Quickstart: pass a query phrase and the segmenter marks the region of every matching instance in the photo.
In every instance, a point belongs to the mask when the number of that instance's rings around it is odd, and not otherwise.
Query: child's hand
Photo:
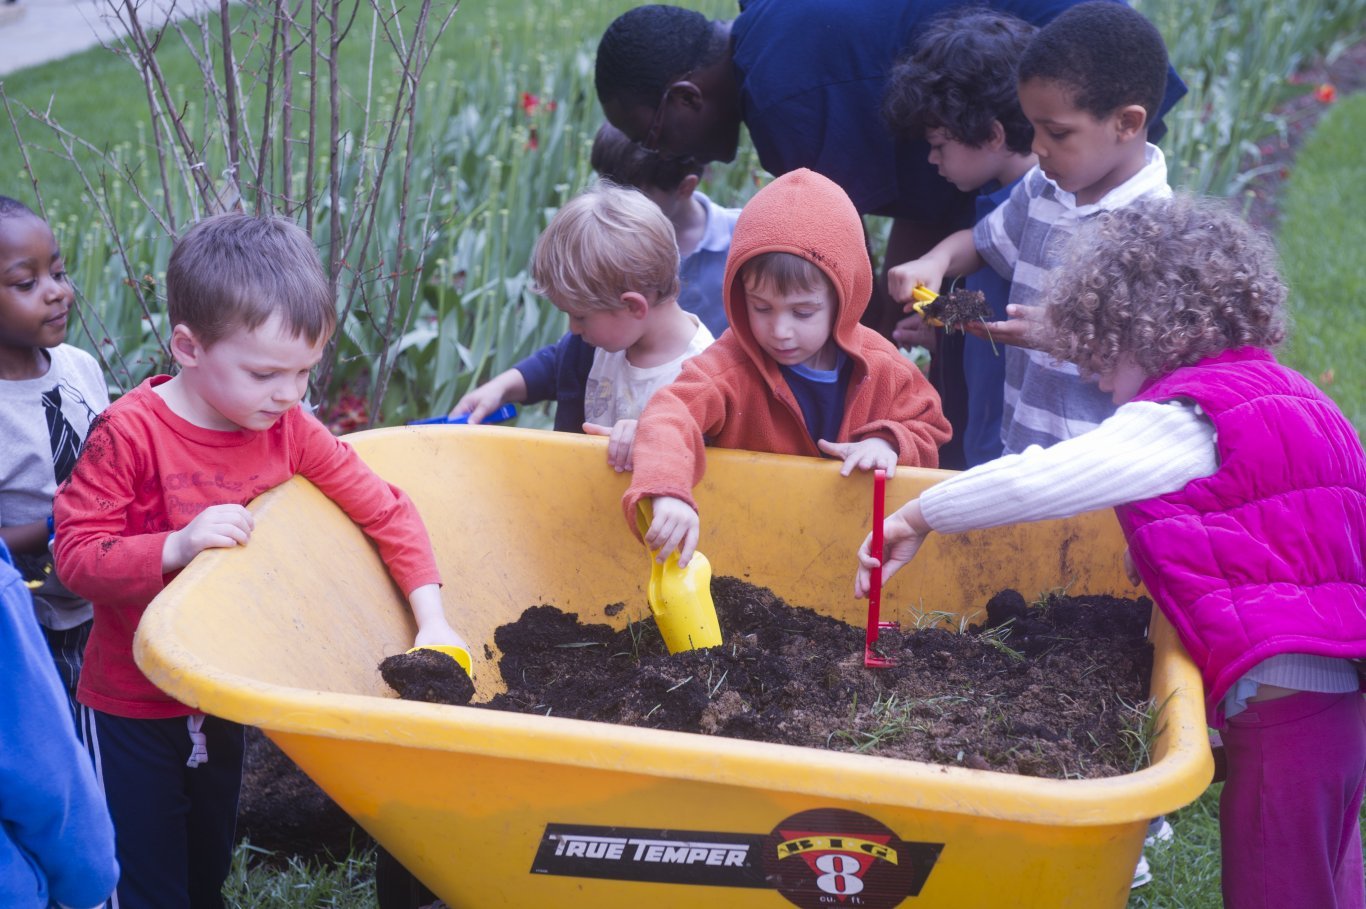
[[[995,322],[969,322],[964,327],[966,331],[984,340],[1032,349],[1043,349],[1048,339],[1048,330],[1046,308],[1042,306],[1028,306],[1017,304],[1009,304],[1006,310],[1009,318],[1005,321]]]
[[[929,257],[907,261],[888,270],[887,277],[889,293],[893,300],[908,306],[913,302],[912,293],[916,287],[922,285],[933,291],[938,292],[945,274],[944,266]]]
[[[840,472],[842,476],[849,476],[855,468],[870,471],[881,469],[885,470],[888,477],[894,476],[897,463],[897,453],[890,443],[878,437],[872,437],[856,442],[834,443],[819,439],[817,443],[821,451],[834,457],[843,459],[843,465]]]
[[[623,419],[616,422],[614,426],[610,427],[585,422],[582,428],[587,435],[605,436],[609,438],[607,457],[608,463],[618,472],[633,471],[633,446],[638,420]]]
[[[409,602],[418,627],[414,646],[436,645],[453,645],[469,650],[467,643],[450,625],[445,616],[438,584],[429,584],[414,589],[409,595]]]
[[[233,504],[223,504],[208,507],[197,515],[183,528],[168,535],[163,545],[162,562],[162,572],[166,573],[184,568],[199,552],[209,548],[229,548],[247,543],[254,528],[254,519],[244,506]]]
[[[476,388],[461,398],[447,416],[454,418],[468,413],[468,424],[478,424],[486,416],[504,404],[502,391],[490,382]]]
[[[901,568],[913,559],[930,531],[920,512],[918,500],[913,500],[885,519],[883,526],[884,542],[884,552],[876,555],[871,553],[872,533],[866,536],[858,551],[860,566],[856,575],[854,592],[857,599],[866,597],[871,585],[871,571],[882,564],[882,579],[885,583]]]
[[[1123,565],[1127,578],[1132,586],[1137,587],[1142,583],[1142,579],[1137,571],[1132,559],[1131,550],[1126,547],[1123,556]]]
[[[677,549],[679,553],[678,563],[679,567],[686,567],[696,549],[700,530],[700,519],[696,511],[684,500],[668,496],[659,496],[652,499],[652,522],[643,539],[650,549],[657,550],[656,561],[664,563],[670,553]]]

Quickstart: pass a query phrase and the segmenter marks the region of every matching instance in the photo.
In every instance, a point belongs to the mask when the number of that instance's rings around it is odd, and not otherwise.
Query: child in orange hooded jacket
[[[879,333],[858,324],[871,296],[873,278],[862,225],[852,202],[834,182],[810,170],[798,169],[776,179],[747,202],[736,224],[723,286],[730,329],[707,350],[686,362],[676,382],[656,392],[639,419],[635,443],[633,480],[622,501],[628,525],[635,531],[635,512],[641,499],[650,498],[654,517],[644,539],[662,561],[677,548],[680,565],[686,565],[697,545],[700,523],[692,489],[705,473],[705,446],[842,459],[845,477],[854,469],[894,471],[896,465],[936,467],[938,446],[951,436],[936,393],[919,370]]]

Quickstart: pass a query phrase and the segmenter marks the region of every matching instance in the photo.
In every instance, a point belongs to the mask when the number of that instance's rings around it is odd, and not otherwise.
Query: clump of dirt
[[[868,669],[863,664],[864,630],[807,609],[786,605],[770,591],[728,577],[716,577],[712,589],[726,643],[711,649],[669,656],[650,618],[618,631],[602,624],[586,624],[550,605],[535,606],[495,633],[509,690],[481,707],[855,752],[1052,778],[1094,778],[1131,773],[1142,759],[1133,746],[1150,679],[1152,652],[1145,636],[1151,601],[1054,594],[1033,608],[1014,590],[1000,593],[987,605],[988,621],[962,631],[933,626],[903,633],[883,631],[878,646],[898,663],[889,669]]]
[[[994,317],[982,291],[963,289],[956,289],[946,294],[942,294],[924,305],[922,312],[923,317],[940,321],[946,330],[962,332],[968,323],[976,321],[989,321]]]
[[[379,670],[384,681],[404,699],[459,706],[468,705],[475,693],[474,683],[452,656],[435,650],[419,649],[411,652],[389,656],[380,663]]]

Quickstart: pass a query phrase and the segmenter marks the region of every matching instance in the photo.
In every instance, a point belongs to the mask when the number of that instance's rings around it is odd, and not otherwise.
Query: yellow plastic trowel
[[[651,568],[647,591],[647,600],[667,648],[671,654],[696,649],[704,649],[722,644],[722,637],[710,588],[712,572],[709,560],[700,552],[695,552],[686,568],[679,568],[677,551],[672,552],[662,565],[657,558],[657,552],[647,547]],[[638,505],[637,524],[643,537],[653,522],[650,501],[642,499]]]
[[[920,316],[930,326],[940,328],[944,327],[944,322],[940,319],[926,313],[925,308],[936,300],[939,295],[924,285],[917,285],[912,292],[912,298],[913,302],[911,308],[914,313]]]
[[[454,645],[443,645],[433,644],[413,647],[408,650],[409,654],[422,650],[430,650],[444,654],[455,660],[469,677],[473,678],[471,655],[467,649]]]

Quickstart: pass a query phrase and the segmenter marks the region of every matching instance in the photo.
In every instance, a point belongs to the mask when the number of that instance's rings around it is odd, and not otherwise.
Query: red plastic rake
[[[864,661],[867,668],[883,668],[896,665],[896,660],[878,655],[875,648],[881,630],[898,628],[896,622],[884,622],[880,620],[880,605],[882,581],[882,568],[880,564],[871,574],[868,596],[868,609]],[[886,475],[884,470],[876,470],[874,476],[874,481],[871,552],[881,561],[883,557],[884,537],[883,533],[885,488]]]

